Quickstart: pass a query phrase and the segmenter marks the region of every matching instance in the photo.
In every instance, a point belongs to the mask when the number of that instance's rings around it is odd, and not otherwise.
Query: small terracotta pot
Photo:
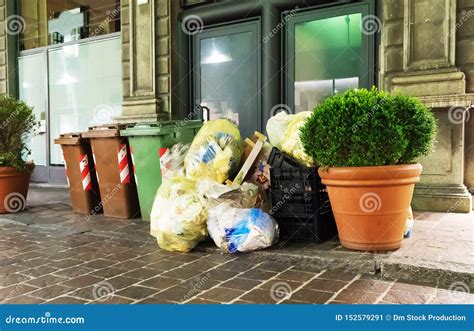
[[[395,250],[399,248],[402,240],[415,183],[419,181],[422,168],[420,164],[365,167],[337,167],[318,170],[322,183],[326,185],[337,226],[340,241],[343,246],[350,249],[370,251]]]
[[[0,167],[0,214],[11,213],[16,213],[21,211],[25,208],[31,173],[27,172],[21,172],[12,167]]]

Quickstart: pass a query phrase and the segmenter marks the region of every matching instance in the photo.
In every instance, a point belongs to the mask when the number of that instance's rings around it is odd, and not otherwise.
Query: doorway
[[[210,119],[227,118],[239,125],[243,137],[249,136],[261,128],[260,73],[260,47],[259,20],[239,23],[209,28],[194,36],[192,42],[192,50],[193,94],[194,106],[200,105],[209,109]]]

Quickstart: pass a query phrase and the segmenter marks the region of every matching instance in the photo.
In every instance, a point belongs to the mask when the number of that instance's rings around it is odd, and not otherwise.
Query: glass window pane
[[[23,50],[92,37],[96,36],[120,31],[120,0],[83,0],[79,1],[69,0],[19,0],[20,14],[24,22],[20,22],[23,27],[21,36],[20,41],[20,50]]]
[[[113,38],[89,43],[66,46],[49,52],[49,67],[51,150],[51,164],[62,164],[61,149],[52,141],[62,133],[85,130],[90,126],[111,123],[113,118],[121,114],[122,92],[121,53],[121,38]]]
[[[34,161],[36,165],[46,165],[47,148],[46,143],[46,123],[45,119],[46,113],[46,101],[47,91],[46,70],[41,70],[46,67],[44,53],[37,54],[18,58],[19,90],[19,98],[24,101],[30,106],[34,108],[35,119],[40,122],[40,126],[38,135],[32,136],[28,144],[32,154],[30,158]]]
[[[299,23],[295,25],[295,104],[296,112],[311,110],[319,103],[329,96],[351,88],[359,88],[359,81],[362,74],[364,61],[362,57],[361,41],[363,36],[360,29],[361,13],[346,15]]]
[[[255,44],[255,37],[252,32],[243,32],[205,39],[201,40],[200,56],[201,74],[200,88],[201,94],[201,104],[209,107],[211,114],[211,119],[220,117],[229,118],[240,124],[243,136],[252,135],[258,124],[258,53]]]

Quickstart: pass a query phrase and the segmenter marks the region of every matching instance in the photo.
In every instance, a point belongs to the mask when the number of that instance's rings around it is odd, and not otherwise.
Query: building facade
[[[82,1],[80,7],[73,1],[42,0],[0,1],[0,20],[3,25],[0,37],[0,92],[15,95],[34,105],[38,117],[43,123],[40,135],[32,139],[33,158],[38,165],[35,180],[45,182],[60,182],[64,180],[60,150],[51,141],[62,132],[85,129],[89,126],[113,122],[125,123],[199,117],[198,109],[209,109],[210,117],[228,116],[239,123],[244,135],[264,130],[267,119],[278,111],[298,112],[311,109],[326,97],[350,88],[375,86],[391,92],[402,92],[420,97],[436,115],[439,127],[438,142],[433,154],[421,160],[424,170],[421,182],[416,186],[413,204],[414,209],[468,213],[472,208],[472,193],[474,185],[474,135],[470,109],[474,101],[474,0],[369,0],[365,1],[283,0],[238,1],[226,0],[118,0]],[[14,19],[19,20],[20,27],[15,30]]]

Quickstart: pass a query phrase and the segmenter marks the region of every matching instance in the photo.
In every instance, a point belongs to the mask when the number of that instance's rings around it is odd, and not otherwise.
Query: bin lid
[[[54,142],[55,144],[66,145],[77,145],[81,144],[82,136],[81,132],[70,132],[72,133],[68,133],[60,134],[60,137],[55,139]]]
[[[121,136],[135,136],[158,135],[165,135],[184,130],[192,129],[196,128],[200,128],[203,124],[201,120],[177,120],[173,121],[149,122],[139,123],[128,125],[126,129],[121,130]]]
[[[82,133],[82,137],[87,138],[101,138],[116,137],[120,137],[120,130],[124,129],[126,126],[122,124],[105,124],[107,125],[102,125],[90,127],[89,126],[88,130]]]

